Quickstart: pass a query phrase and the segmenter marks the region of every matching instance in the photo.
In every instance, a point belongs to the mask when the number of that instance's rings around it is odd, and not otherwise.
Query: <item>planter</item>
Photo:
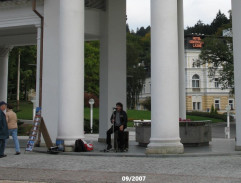
[[[146,147],[149,143],[149,142],[151,135],[151,126],[136,126],[136,142],[138,142],[140,146],[142,146]]]
[[[199,146],[208,145],[211,140],[211,128],[210,121],[191,121],[185,122],[187,121],[182,121],[179,123],[180,129],[179,127],[180,133],[181,143],[185,146]],[[145,147],[149,144],[151,135],[151,122],[149,121],[144,121],[136,120],[134,121],[136,128],[136,142],[138,142],[140,146],[145,146]]]
[[[209,141],[210,142],[212,137],[211,132],[211,126],[210,121],[194,121],[190,122],[181,122],[179,123],[180,129],[179,127],[180,133],[181,143],[185,146],[198,146],[209,145]]]

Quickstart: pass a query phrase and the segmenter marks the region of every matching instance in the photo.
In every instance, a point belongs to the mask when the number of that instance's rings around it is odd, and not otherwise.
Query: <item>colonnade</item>
[[[49,121],[58,120],[53,125],[57,127],[56,138],[65,140],[65,145],[73,145],[74,141],[79,138],[84,138],[84,65],[85,5],[83,0],[62,0],[53,0],[49,1],[45,1],[46,7],[45,6],[46,17],[52,17],[53,10],[47,11],[51,4],[55,9],[56,26],[52,28],[50,22],[46,20],[45,38],[44,51],[45,64],[43,82],[45,83],[43,87],[43,113]],[[151,53],[152,111],[151,116],[152,122],[150,143],[146,149],[146,153],[155,154],[178,153],[183,153],[184,149],[180,142],[179,129],[179,117],[186,118],[185,85],[184,42],[183,7],[183,0],[151,0]],[[105,133],[110,125],[109,118],[115,103],[121,101],[126,107],[126,13],[126,0],[106,0],[106,10],[101,13],[100,20],[101,24],[100,29],[100,109],[99,140],[101,141],[105,139]],[[239,10],[241,3],[239,0],[232,0],[233,10],[234,59],[235,63],[235,75],[237,130],[237,136],[236,149],[241,151],[241,126],[240,122],[241,118],[241,79],[240,81],[241,59],[241,25],[240,20],[241,14]],[[8,60],[9,48],[0,48],[0,100],[7,100],[7,82]],[[41,29],[37,26],[37,30],[38,59],[39,57],[40,37]],[[55,61],[50,65],[48,58],[52,54]],[[51,53],[51,44],[56,45],[55,54]],[[51,115],[52,99],[55,103],[56,107]],[[57,68],[51,76],[51,68]],[[54,40],[54,43],[49,40],[50,38]],[[39,78],[39,72],[37,72],[37,78]],[[39,68],[39,59],[37,64]]]

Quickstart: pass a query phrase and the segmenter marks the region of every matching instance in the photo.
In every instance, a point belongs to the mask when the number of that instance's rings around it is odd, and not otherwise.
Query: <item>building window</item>
[[[201,102],[197,102],[197,110],[201,110]]]
[[[233,99],[229,99],[229,104],[231,108],[231,110],[234,110],[234,100]]]
[[[220,108],[220,100],[218,99],[216,99],[214,103],[215,103],[215,107],[214,105],[215,109],[219,110]]]
[[[199,82],[200,82],[199,76],[196,74],[192,77],[192,87],[195,88],[199,88],[200,86]]]
[[[193,102],[193,110],[196,110],[196,102]]]
[[[193,110],[195,110],[200,111],[201,109],[201,102],[193,102]]]
[[[214,82],[215,86],[215,88],[219,88],[219,83],[218,78],[215,78]]]

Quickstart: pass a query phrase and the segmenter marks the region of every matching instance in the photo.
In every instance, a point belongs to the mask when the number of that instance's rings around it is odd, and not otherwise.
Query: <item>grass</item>
[[[32,113],[33,111],[33,104],[30,102],[22,101],[20,102],[19,111],[16,111],[16,101],[10,101],[7,103],[10,103],[15,106],[15,110],[19,119],[26,119],[30,120],[33,119]],[[133,127],[134,125],[133,120],[150,120],[151,118],[151,112],[149,111],[131,110],[127,110],[128,119],[128,123],[127,126],[129,127]],[[211,120],[213,124],[214,123],[221,122],[224,120],[219,119],[204,117],[199,116],[195,116],[187,115],[187,119],[191,119],[193,121],[207,120]],[[19,126],[19,135],[28,135],[28,134],[31,129],[32,125],[26,125],[24,124]],[[99,108],[93,108],[93,119],[97,121],[96,122],[98,125],[99,115]],[[91,119],[90,118],[90,108],[86,107],[88,108],[84,108],[84,118],[87,120]]]
[[[128,120],[128,126],[133,126],[133,120],[139,120],[137,119],[144,120],[142,119],[150,120],[151,118],[151,112],[149,111],[131,110],[127,110]],[[30,120],[34,117],[32,116],[33,104],[30,102],[22,101],[20,102],[19,111],[18,110],[17,113],[18,119],[28,119]],[[187,115],[187,119],[190,119],[194,121],[205,120],[210,120],[214,123],[218,122],[222,122],[224,120],[219,119],[196,116],[193,116]],[[99,120],[99,108],[93,108],[93,119],[95,120]],[[86,107],[88,108],[84,108],[84,118],[88,120],[90,119],[90,108]],[[16,101],[10,101],[8,102],[14,105],[14,106],[16,106]],[[16,107],[15,107],[15,111],[16,111]]]
[[[93,119],[95,120],[99,120],[99,108],[93,108]],[[90,108],[84,108],[84,118],[88,120],[90,119]]]
[[[14,106],[14,110],[16,113],[18,117],[18,119],[22,119],[31,120],[33,119],[33,106],[32,102],[22,101],[20,101],[19,110],[17,110],[17,102],[15,101],[8,101],[8,103],[13,105]]]
[[[150,120],[151,118],[151,113],[150,111],[138,110],[127,110],[128,120],[128,121],[139,120],[137,119],[144,120]]]
[[[211,120],[212,123],[223,122],[225,122],[221,119],[212,118],[197,116],[193,116],[187,115],[187,119],[191,119],[191,121],[195,121],[206,120]]]

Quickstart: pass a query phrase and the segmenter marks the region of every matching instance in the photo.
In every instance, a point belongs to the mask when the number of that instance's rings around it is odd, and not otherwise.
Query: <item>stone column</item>
[[[179,0],[177,1],[178,5],[178,42],[179,60],[179,117],[183,119],[186,119],[186,92],[185,73],[185,60],[184,41],[184,25],[183,6],[183,0]]]
[[[7,102],[8,85],[8,60],[9,56],[10,48],[0,47],[0,101],[4,101]]]
[[[106,131],[111,125],[110,121],[110,117],[112,112],[112,107],[115,107],[116,102],[122,102],[126,109],[126,0],[107,0],[106,3],[107,10],[101,15],[101,26],[100,49],[100,110],[99,137],[99,141],[105,140],[106,136]]]
[[[37,55],[36,70],[36,99],[35,103],[38,108],[39,105],[39,90],[40,84],[39,86],[40,82],[40,57],[41,41],[41,25],[36,25],[37,31]]]
[[[179,81],[178,52],[178,41],[177,0],[151,0],[151,54],[152,61],[151,65],[152,101],[152,109],[151,118],[152,122],[151,127],[151,135],[150,142],[146,150],[146,154],[172,154],[183,153],[183,146],[180,142],[179,131]]]
[[[59,112],[58,135],[57,139],[63,139],[66,146],[72,146],[77,138],[84,139],[84,71],[84,6],[84,0],[60,0],[60,14],[59,29],[60,33],[59,42],[60,40],[59,55],[60,55],[59,60],[60,65],[59,70],[59,107],[58,105]]]
[[[234,61],[234,72],[235,82],[235,86],[236,114],[236,148],[234,149],[241,151],[241,96],[241,79],[240,81],[241,75],[241,71],[240,73],[241,67],[241,41],[241,13],[240,9],[241,5],[241,1],[239,0],[232,0],[232,11],[233,37],[233,41]]]

